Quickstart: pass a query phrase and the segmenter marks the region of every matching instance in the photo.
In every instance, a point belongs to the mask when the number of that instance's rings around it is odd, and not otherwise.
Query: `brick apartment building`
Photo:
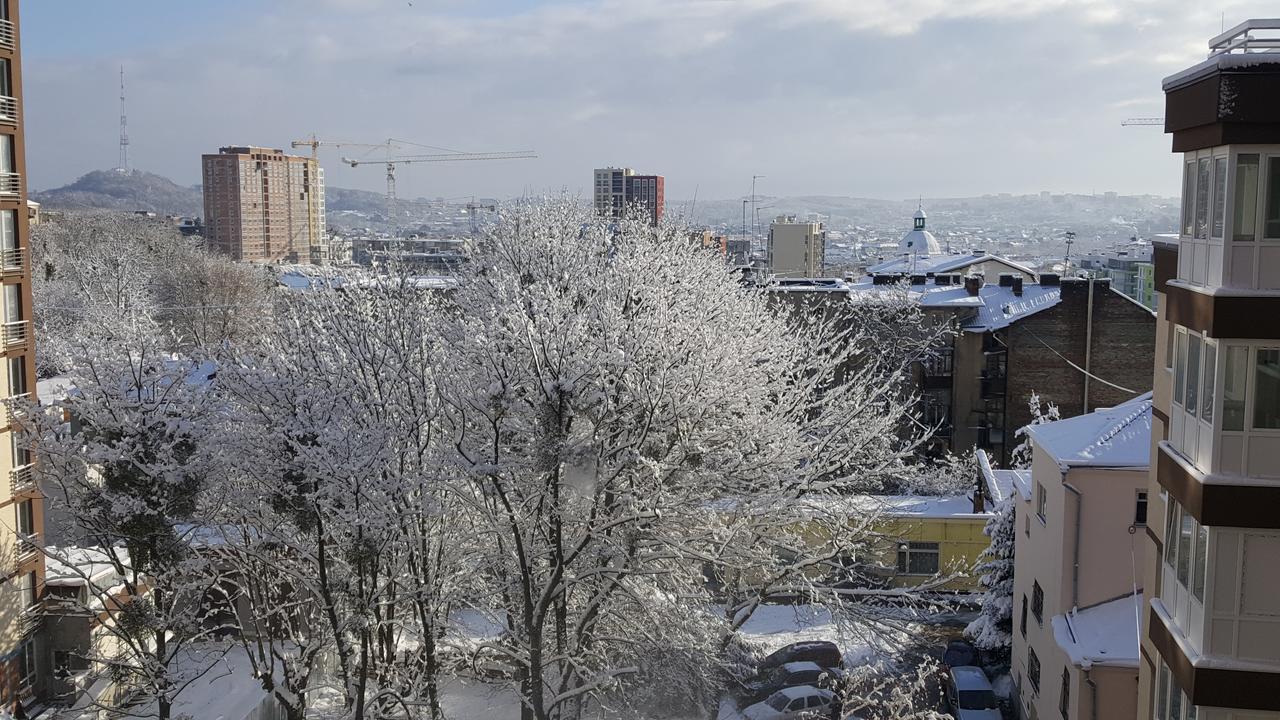
[[[44,557],[39,550],[43,526],[42,499],[32,477],[32,457],[28,450],[13,440],[13,410],[6,406],[0,426],[0,471],[6,479],[0,490],[0,562],[3,598],[0,602],[0,707],[11,711],[16,700],[28,705],[41,692],[39,668],[47,661],[47,650],[40,646],[37,635],[40,625],[40,598],[44,584]],[[5,360],[3,398],[12,399],[34,398],[35,372],[31,311],[32,301],[29,248],[29,225],[25,160],[18,0],[0,0],[0,283],[2,287],[3,322],[0,326],[0,348]]]
[[[981,270],[966,276],[955,273],[923,274],[876,273],[853,284],[838,280],[780,279],[770,286],[774,293],[797,307],[823,303],[837,307],[860,294],[886,292],[906,282],[909,296],[921,305],[927,319],[953,323],[959,333],[915,370],[921,420],[936,429],[933,446],[939,450],[984,449],[996,465],[1007,466],[1018,441],[1014,433],[1032,420],[1027,401],[1033,391],[1058,406],[1063,417],[1072,417],[1126,401],[1151,390],[1150,366],[1155,338],[1155,315],[1140,304],[1111,289],[1108,279],[1061,278],[1047,272],[1031,283],[1022,273],[1000,272],[997,282],[987,282]],[[977,258],[991,271],[1007,267],[1003,258]]]
[[[281,261],[299,263],[327,264],[323,171],[313,158],[287,155],[281,150],[247,146],[222,147],[218,154],[202,155],[205,238],[209,247],[236,260],[263,262]]]

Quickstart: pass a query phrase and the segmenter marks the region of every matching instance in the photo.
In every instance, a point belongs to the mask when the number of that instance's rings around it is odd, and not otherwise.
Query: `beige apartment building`
[[[34,398],[35,372],[31,309],[32,300],[29,249],[29,222],[25,161],[18,0],[0,0],[0,281],[3,321],[0,325],[0,348],[5,364],[0,396],[8,400],[0,410],[0,472],[6,481],[0,484],[0,689],[0,707],[11,710],[16,700],[28,706],[40,692],[38,668],[47,660],[37,637],[41,619],[40,598],[44,583],[44,558],[39,550],[43,525],[42,498],[33,480],[31,452],[20,443],[14,429],[14,402]]]
[[[1147,520],[1147,480],[1150,451],[1151,402],[1148,394],[1119,405],[1060,421],[1030,427],[1034,456],[1029,480],[1018,480],[1012,666],[1021,718],[1063,718],[1067,720],[1132,719],[1137,711],[1138,651],[1138,619],[1142,603],[1141,575],[1146,547],[1139,532]]]
[[[313,158],[285,154],[282,150],[248,146],[222,147],[218,154],[202,155],[205,238],[209,247],[236,260],[328,264],[328,249],[326,234],[323,171]]]
[[[1211,720],[1280,718],[1280,461],[1280,20],[1253,20],[1211,39],[1208,60],[1165,79],[1165,128],[1183,162],[1182,224],[1176,240],[1155,247],[1155,289],[1161,296],[1155,374],[1154,460],[1149,482],[1154,520],[1148,530],[1147,605],[1144,620],[1138,720]]]
[[[770,225],[768,240],[768,265],[770,274],[779,278],[808,278],[821,277],[825,267],[825,247],[826,233],[822,222],[797,221],[796,216],[778,216]]]

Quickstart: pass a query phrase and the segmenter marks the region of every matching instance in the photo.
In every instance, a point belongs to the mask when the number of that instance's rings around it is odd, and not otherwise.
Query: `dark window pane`
[[[1226,158],[1215,158],[1214,163],[1214,189],[1213,206],[1211,218],[1212,237],[1219,238],[1223,237],[1224,227],[1225,193],[1226,188],[1227,162]]]
[[[1280,349],[1258,349],[1255,369],[1254,404],[1254,427],[1260,429],[1280,429]]]
[[[1270,238],[1280,238],[1280,157],[1268,158],[1265,214],[1264,227],[1264,236]]]
[[[1208,158],[1198,160],[1196,179],[1195,208],[1195,238],[1208,238],[1208,207],[1210,196],[1210,162]]]

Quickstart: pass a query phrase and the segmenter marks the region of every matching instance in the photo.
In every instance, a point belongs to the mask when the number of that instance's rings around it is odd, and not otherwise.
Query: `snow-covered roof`
[[[971,295],[963,285],[939,285],[927,283],[912,285],[909,290],[909,296],[926,308],[949,309],[972,308],[978,310],[976,314],[963,320],[961,329],[972,332],[984,332],[1004,328],[1025,317],[1057,305],[1061,299],[1061,287],[1056,285],[1023,284],[1022,295],[1015,294],[1013,288],[994,284],[984,284],[978,291],[978,295]],[[849,287],[852,292],[879,292],[895,287],[892,285],[876,285],[869,280],[864,280]]]
[[[988,493],[994,502],[998,503],[1012,496],[1015,491],[1022,495],[1025,500],[1030,500],[1030,470],[996,469],[992,467],[986,451],[979,449],[976,453],[979,466]]]
[[[1150,460],[1150,445],[1152,396],[1149,392],[1115,407],[1100,409],[1085,415],[1027,427],[1027,431],[1038,445],[1046,451],[1062,467],[1082,466],[1105,467],[1148,467]]]
[[[45,548],[46,558],[46,569],[45,580],[46,584],[56,586],[84,586],[87,580],[96,583],[113,575],[116,571],[109,555],[100,548],[71,546],[62,547],[49,546]],[[125,548],[116,548],[114,554],[124,563],[129,563],[129,554]]]
[[[921,256],[912,257],[903,251],[904,255],[870,266],[866,269],[868,273],[910,273],[919,274],[956,272],[977,264],[988,262],[995,262],[1006,266],[1015,271],[1021,272],[1033,277],[1035,273],[1031,268],[1004,257],[982,252],[968,253],[934,254],[927,257]]]
[[[61,375],[37,380],[36,393],[41,405],[47,405],[68,398],[74,388],[71,378],[65,375]]]
[[[941,247],[931,232],[921,229],[914,229],[907,232],[900,241],[898,248],[900,253],[932,256],[941,253]]]
[[[938,519],[987,518],[989,513],[973,513],[973,499],[966,495],[956,496],[861,496],[860,501],[868,506],[878,508],[883,516],[897,518],[933,518]]]
[[[1142,606],[1142,592],[1062,615],[1056,615],[1051,619],[1055,641],[1076,667],[1108,666],[1137,668],[1139,656],[1139,610]]]

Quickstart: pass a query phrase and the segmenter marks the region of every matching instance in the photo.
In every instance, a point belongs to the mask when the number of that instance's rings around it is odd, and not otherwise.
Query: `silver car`
[[[960,666],[951,668],[948,673],[947,699],[953,716],[958,720],[1002,720],[996,697],[991,685],[982,669],[975,666]]]

